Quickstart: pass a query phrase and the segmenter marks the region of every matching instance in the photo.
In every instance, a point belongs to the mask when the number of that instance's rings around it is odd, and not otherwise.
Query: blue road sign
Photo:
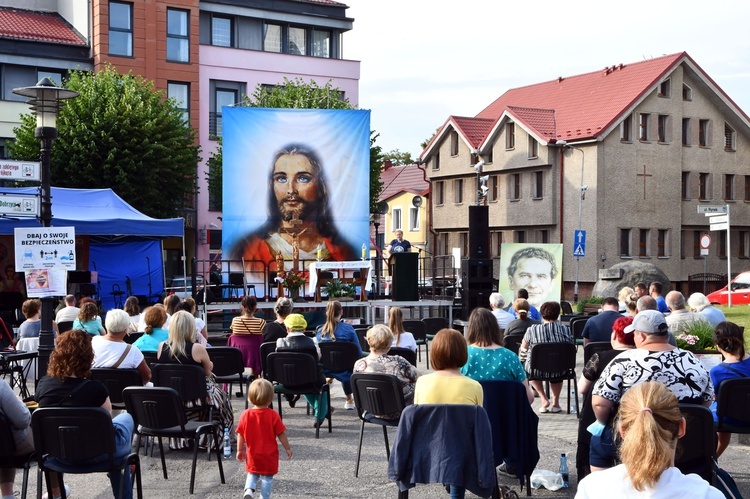
[[[586,231],[582,230],[575,230],[574,236],[573,257],[584,257],[586,252]]]

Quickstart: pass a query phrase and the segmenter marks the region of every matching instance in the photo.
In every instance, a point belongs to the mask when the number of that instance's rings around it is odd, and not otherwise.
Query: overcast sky
[[[344,58],[361,61],[359,108],[372,110],[371,127],[381,134],[377,143],[386,151],[398,149],[416,156],[421,152],[420,143],[429,137],[450,115],[474,116],[508,89],[597,70],[620,63],[632,63],[648,58],[685,51],[746,113],[750,113],[750,37],[748,33],[750,2],[737,0],[714,2],[692,0],[655,2],[651,1],[605,2],[591,0],[514,2],[479,0],[429,2],[421,0],[339,0],[349,5],[347,15],[355,19],[352,31],[344,34]]]

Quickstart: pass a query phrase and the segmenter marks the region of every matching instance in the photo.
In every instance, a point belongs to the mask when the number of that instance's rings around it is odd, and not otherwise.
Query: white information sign
[[[75,237],[75,227],[37,227],[35,228],[14,228],[15,263],[17,272],[25,272],[26,270],[47,269],[76,270]]]
[[[706,215],[706,216],[710,216],[714,214],[719,214],[728,213],[728,209],[727,205],[720,205],[718,206],[698,206],[697,209],[699,214],[702,213]]]
[[[0,215],[14,215],[39,216],[39,199],[35,196],[1,195],[0,196]]]
[[[40,162],[24,161],[0,160],[0,180],[14,180],[37,181],[41,181],[40,166]]]

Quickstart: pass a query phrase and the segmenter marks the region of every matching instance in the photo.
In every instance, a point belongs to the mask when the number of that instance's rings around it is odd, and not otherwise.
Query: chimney
[[[384,171],[389,169],[393,166],[391,160],[385,160],[383,164],[383,169]]]

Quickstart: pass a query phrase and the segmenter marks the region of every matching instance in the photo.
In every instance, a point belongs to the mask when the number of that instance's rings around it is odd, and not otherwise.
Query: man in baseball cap
[[[713,388],[708,372],[697,357],[690,352],[681,350],[670,344],[668,327],[664,315],[656,310],[643,310],[636,315],[632,323],[623,330],[627,333],[633,332],[636,349],[627,350],[615,357],[606,367],[595,384],[592,393],[592,406],[598,422],[605,427],[600,435],[592,435],[590,450],[590,462],[592,470],[611,467],[616,464],[617,448],[613,438],[612,421],[623,394],[631,387],[647,381],[661,382],[673,392],[681,403],[691,403],[709,405],[713,397]]]

